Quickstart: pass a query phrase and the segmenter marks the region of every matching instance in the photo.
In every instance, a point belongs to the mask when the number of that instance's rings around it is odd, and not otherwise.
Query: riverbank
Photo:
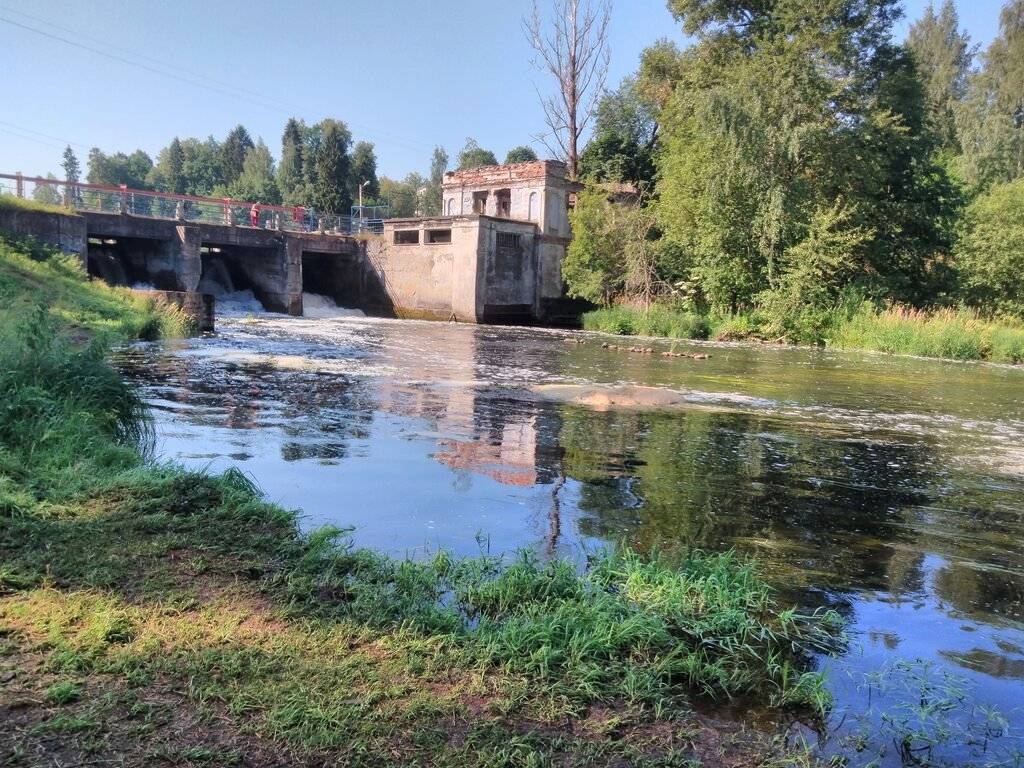
[[[904,308],[881,310],[863,306],[852,312],[836,311],[823,324],[817,342],[829,347],[958,360],[978,360],[1014,364],[1024,363],[1024,322],[988,320],[968,310],[942,310],[930,313]],[[806,343],[807,339],[795,338],[771,329],[755,314],[713,317],[652,305],[649,309],[627,306],[617,306],[595,310],[583,316],[584,329],[622,335],[635,335],[687,339],[738,340],[748,339],[798,343]]]
[[[7,243],[0,255],[0,285],[9,308],[0,320],[0,582],[0,756],[10,765],[102,763],[196,765],[412,764],[465,765],[623,764],[674,765],[696,758],[712,766],[786,757],[794,753],[739,727],[712,723],[693,711],[698,698],[738,698],[760,707],[820,711],[829,705],[821,676],[806,666],[810,653],[834,648],[838,619],[832,614],[802,617],[782,608],[754,568],[728,555],[692,554],[682,562],[642,559],[626,550],[594,559],[583,573],[567,562],[541,562],[528,555],[458,559],[442,554],[425,561],[396,560],[352,547],[337,528],[301,536],[295,513],[265,502],[249,480],[236,471],[215,476],[147,462],[152,435],[145,406],[103,358],[109,343],[143,335],[151,315],[128,294],[85,282],[63,258]],[[49,311],[14,300],[18,287],[52,302]]]

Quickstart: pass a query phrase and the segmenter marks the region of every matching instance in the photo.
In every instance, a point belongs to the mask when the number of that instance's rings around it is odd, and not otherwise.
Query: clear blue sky
[[[278,154],[283,123],[292,114],[313,122],[327,116],[345,119],[356,138],[375,142],[382,175],[401,176],[411,170],[426,171],[432,146],[442,144],[453,157],[469,135],[500,156],[544,129],[534,87],[550,85],[527,65],[531,55],[519,25],[530,0],[487,2],[456,0],[308,0],[304,2],[113,1],[0,0],[0,53],[4,70],[0,83],[0,172],[59,173],[59,158],[65,142],[70,142],[83,162],[91,145],[109,152],[142,149],[153,155],[174,136],[222,136],[240,122]],[[636,69],[641,49],[661,37],[683,40],[662,0],[616,0],[611,33],[611,85]],[[961,21],[976,42],[987,44],[997,32],[1000,0],[957,0]],[[929,0],[906,0],[907,18],[897,31],[900,37]],[[54,38],[58,37],[116,56],[118,61]],[[179,80],[152,70],[175,72]],[[9,22],[46,32],[47,37]]]

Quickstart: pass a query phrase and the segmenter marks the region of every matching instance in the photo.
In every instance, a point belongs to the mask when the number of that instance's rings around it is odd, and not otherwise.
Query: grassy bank
[[[33,212],[56,213],[72,216],[78,215],[73,210],[62,206],[37,201],[32,199],[20,198],[14,195],[7,193],[0,193],[0,210],[15,210]]]
[[[840,309],[820,319],[820,324],[810,336],[826,346],[960,360],[982,360],[1015,364],[1024,362],[1024,322],[1009,319],[1001,321],[988,320],[969,310],[942,310],[931,313],[899,307],[882,310],[863,305],[852,310]],[[705,316],[653,304],[649,309],[627,306],[618,306],[598,309],[583,316],[585,329],[625,335],[644,335],[683,339],[805,341],[804,334],[797,337],[771,329],[771,325],[756,313],[727,316]]]
[[[193,332],[193,321],[179,310],[149,296],[141,296],[123,288],[110,287],[99,281],[88,281],[81,263],[76,257],[58,253],[29,239],[16,238],[0,232],[0,319],[7,315],[6,325],[11,326],[13,316],[24,314],[27,308],[46,306],[49,314],[64,330],[89,336],[103,343],[126,339],[148,339],[181,337]]]
[[[458,559],[442,553],[426,561],[397,560],[352,547],[343,530],[300,535],[295,514],[265,502],[250,481],[235,471],[214,477],[145,461],[150,435],[145,407],[104,359],[99,343],[81,344],[82,319],[66,296],[68,312],[10,311],[0,319],[0,707],[0,762],[7,765],[322,765],[433,765],[476,766],[732,764],[791,759],[794,754],[737,729],[713,727],[690,708],[698,698],[738,699],[781,708],[820,710],[828,704],[821,677],[806,666],[810,653],[835,646],[835,615],[804,616],[781,608],[754,568],[728,555],[695,554],[673,563],[620,550],[597,557],[581,572],[566,562],[543,563],[528,555]],[[132,330],[130,301],[120,322],[105,317],[101,329]]]

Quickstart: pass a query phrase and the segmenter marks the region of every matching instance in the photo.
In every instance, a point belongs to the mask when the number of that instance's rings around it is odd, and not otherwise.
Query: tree
[[[928,126],[926,95],[908,53],[890,39],[899,10],[894,0],[789,0],[753,5],[736,0],[672,0],[670,7],[698,43],[669,63],[664,48],[658,51],[658,70],[675,84],[659,113],[659,225],[684,256],[700,297],[712,309],[735,312],[756,306],[767,291],[781,289],[787,270],[787,254],[821,227],[820,217],[840,198],[848,202],[850,227],[870,234],[852,246],[857,265],[844,273],[851,288],[921,305],[940,299],[949,290],[947,265],[958,194],[943,168],[934,161],[935,144]]]
[[[565,159],[571,178],[576,178],[578,169],[578,142],[591,120],[598,100],[603,90],[609,64],[608,31],[611,13],[610,0],[552,0],[550,28],[546,28],[535,0],[532,15],[523,21],[528,40],[536,55],[534,64],[555,79],[556,95],[540,98],[549,132],[539,138],[553,153]]]
[[[183,194],[185,190],[184,161],[184,151],[180,141],[176,136],[167,148],[167,157],[166,161],[167,171],[165,182],[165,190],[177,194]]]
[[[432,152],[429,177],[423,197],[422,208],[424,215],[431,216],[441,215],[443,211],[442,198],[442,192],[443,178],[448,166],[449,160],[448,154],[441,146],[436,146]]]
[[[243,126],[239,124],[229,132],[221,146],[221,174],[223,182],[229,185],[237,179],[242,173],[246,155],[254,147],[254,143],[249,133]]]
[[[968,301],[985,309],[1014,314],[1024,318],[1024,201],[1024,178],[1013,182],[994,186],[986,193],[978,197],[967,209],[957,250],[957,264],[964,281],[965,293]]]
[[[1011,181],[1024,175],[1024,129],[1016,129],[1012,115],[1024,102],[1024,0],[1011,0],[1003,8],[1000,17],[1000,31],[983,56],[983,69],[970,78],[964,103],[957,116],[957,125],[963,150],[962,167],[966,178],[982,190],[993,184]]]
[[[87,181],[94,184],[117,185],[123,184],[131,188],[144,189],[149,188],[149,178],[153,168],[153,163],[149,155],[140,149],[130,155],[120,152],[108,155],[95,147],[89,151]]]
[[[258,140],[246,155],[242,172],[237,179],[223,190],[223,195],[237,200],[262,202],[268,204],[280,204],[281,196],[277,186],[273,159],[269,149],[262,140]]]
[[[570,215],[574,236],[562,266],[562,273],[570,295],[604,305],[626,298],[647,303],[654,297],[659,280],[656,246],[651,237],[655,222],[653,211],[646,206],[642,197],[628,204],[614,203],[599,189],[589,187],[577,195],[577,203]]]
[[[80,164],[75,154],[70,145],[67,145],[63,153],[61,166],[64,172],[64,177],[66,181],[73,183],[80,181]]]
[[[458,170],[464,170],[484,166],[498,164],[496,157],[492,151],[481,148],[473,138],[467,138],[466,143],[458,156]]]
[[[282,137],[282,151],[281,158],[278,168],[278,186],[285,202],[289,204],[295,204],[301,202],[304,196],[304,135],[305,124],[293,117],[287,121]]]
[[[626,77],[617,90],[606,93],[598,103],[593,135],[580,156],[579,174],[597,181],[628,182],[650,184],[655,176],[655,150],[658,133],[654,104],[642,94],[636,77]]]
[[[216,187],[223,185],[220,144],[211,136],[204,140],[195,138],[175,139],[158,153],[156,162],[147,178],[148,187],[192,195],[210,195]],[[180,150],[180,164],[178,149],[175,149],[175,142]]]
[[[907,46],[924,83],[928,99],[930,125],[941,148],[959,152],[955,115],[966,93],[968,78],[975,50],[970,46],[969,36],[960,30],[958,16],[952,0],[944,0],[938,15],[930,5],[924,15],[910,27],[907,39]]]
[[[505,160],[505,164],[510,164],[526,162],[537,161],[538,157],[535,151],[527,145],[514,147],[508,151]]]
[[[349,183],[349,194],[353,200],[359,200],[359,186],[365,182],[369,182],[363,188],[363,201],[374,200],[378,198],[380,191],[377,175],[377,162],[374,150],[374,146],[371,142],[361,141],[355,145],[352,153]]]
[[[316,126],[316,150],[313,156],[313,180],[310,191],[309,202],[320,212],[347,214],[351,207],[352,199],[348,190],[350,163],[348,152],[351,135],[347,127],[343,122],[331,119],[325,119]]]
[[[389,216],[393,218],[405,218],[417,216],[421,211],[421,192],[427,185],[427,180],[417,173],[409,173],[403,180],[398,181],[385,177],[380,178],[380,201],[389,206]]]
[[[61,201],[60,197],[55,185],[43,184],[36,184],[32,196],[35,201],[46,204],[53,205],[60,205]],[[50,180],[56,180],[56,178],[52,173],[48,173],[46,178]]]

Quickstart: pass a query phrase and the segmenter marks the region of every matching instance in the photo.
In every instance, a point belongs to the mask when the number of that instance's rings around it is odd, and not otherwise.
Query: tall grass
[[[195,332],[195,322],[178,308],[151,296],[137,294],[127,289],[109,286],[99,281],[90,281],[80,261],[75,257],[42,245],[31,239],[14,237],[0,232],[0,307],[17,312],[25,311],[38,304],[46,305],[51,315],[65,328],[79,330],[93,337],[103,337],[108,341],[183,337]]]
[[[975,311],[966,309],[948,309],[929,311],[897,306],[881,310],[866,302],[848,307],[840,307],[822,314],[820,327],[805,333],[795,327],[784,339],[793,342],[804,342],[817,338],[824,346],[959,360],[983,360],[1015,364],[1024,362],[1024,322],[1010,318],[998,320],[988,319]],[[777,340],[779,324],[770,322],[756,312],[724,316],[705,316],[658,305],[645,309],[628,305],[598,309],[583,316],[584,329],[623,335],[642,335],[678,338],[726,340],[763,339]]]
[[[104,360],[105,347],[97,340],[87,345],[75,344],[55,332],[54,322],[41,307],[12,319],[9,314],[0,325],[0,514],[21,506],[17,499],[27,490],[36,498],[60,499],[89,486],[99,478],[137,465],[151,443],[150,421],[144,404],[134,390]]]
[[[753,566],[731,554],[692,553],[679,563],[655,555],[645,558],[625,548],[596,554],[582,572],[566,561],[543,562],[527,551],[510,559],[488,556],[458,560],[443,552],[430,561],[397,560],[354,548],[344,530],[326,529],[304,541],[295,567],[282,576],[294,601],[310,601],[314,611],[339,614],[380,626],[402,626],[456,637],[478,663],[530,677],[552,695],[583,702],[625,700],[656,705],[688,691],[719,699],[740,696],[766,698],[781,706],[793,705],[823,711],[830,703],[820,674],[808,670],[810,655],[835,649],[841,621],[834,612],[805,614],[783,609]]]
[[[74,210],[57,205],[41,202],[30,199],[20,198],[8,193],[0,193],[0,210],[15,210],[31,212],[57,213],[69,216],[76,216],[78,215]]]
[[[837,327],[833,338],[829,339],[829,346],[865,349],[893,353],[962,360],[989,360],[997,362],[1018,363],[1024,362],[1024,323],[1011,320],[999,322],[989,320],[970,310],[942,310],[930,312],[904,307],[894,307],[879,312],[866,305]]]
[[[635,335],[658,336],[683,339],[707,339],[711,332],[711,325],[707,317],[694,313],[676,310],[662,305],[654,304],[647,308],[619,305],[599,309],[583,314],[583,324],[585,329],[623,335]]]

